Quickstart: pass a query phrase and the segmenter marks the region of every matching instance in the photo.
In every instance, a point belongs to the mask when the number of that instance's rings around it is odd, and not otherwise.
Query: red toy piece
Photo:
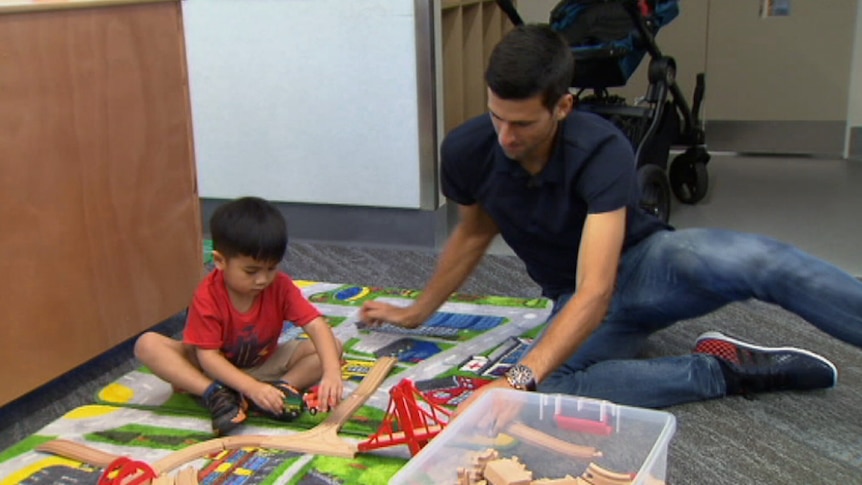
[[[613,427],[606,418],[600,421],[596,421],[588,419],[559,415],[554,415],[554,420],[558,427],[563,429],[597,435],[608,436],[613,433]]]
[[[118,458],[110,463],[99,478],[98,485],[141,485],[149,482],[157,476],[156,472],[146,463],[123,456]]]
[[[434,437],[447,425],[452,413],[444,408],[431,402],[417,389],[412,380],[404,379],[390,390],[390,400],[387,413],[377,433],[372,436],[367,440],[358,444],[358,451],[363,452],[407,443],[411,455],[415,455]]]
[[[314,386],[303,394],[302,397],[303,402],[306,409],[311,415],[316,415],[319,410],[320,406],[319,398],[318,393],[319,386]]]

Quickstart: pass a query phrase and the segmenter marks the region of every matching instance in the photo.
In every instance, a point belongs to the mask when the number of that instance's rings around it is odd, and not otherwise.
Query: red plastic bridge
[[[404,379],[390,390],[390,400],[386,415],[377,433],[372,436],[366,441],[358,444],[358,451],[364,452],[376,449],[407,444],[412,456],[416,454],[447,425],[452,413],[444,408],[431,402],[417,389],[412,381],[408,379]]]

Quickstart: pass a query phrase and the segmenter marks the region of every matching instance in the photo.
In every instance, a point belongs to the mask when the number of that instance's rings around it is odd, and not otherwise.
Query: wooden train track
[[[72,441],[60,439],[56,439],[39,445],[36,450],[42,452],[49,453],[72,459],[85,464],[100,468],[106,468],[120,456],[107,453]]]
[[[344,424],[368,399],[376,391],[398,360],[391,357],[381,357],[375,364],[354,392],[333,409],[325,421],[312,429],[288,436],[243,435],[218,438],[198,443],[171,454],[153,464],[152,469],[158,474],[153,484],[188,484],[197,483],[196,472],[193,482],[169,482],[159,481],[170,472],[186,463],[221,451],[248,447],[273,449],[293,452],[351,458],[356,456],[357,446],[340,438],[337,433]],[[51,453],[66,457],[101,468],[106,468],[119,457],[78,443],[66,440],[53,440],[37,447],[38,451]],[[187,472],[183,470],[176,476],[177,481],[183,475],[187,481]]]
[[[586,469],[580,476],[574,477],[570,475],[557,479],[544,478],[537,480],[533,480],[533,472],[527,469],[524,464],[520,462],[517,456],[506,458],[501,458],[498,451],[491,448],[473,455],[469,466],[460,467],[456,470],[457,478],[456,485],[476,485],[490,483],[497,485],[613,485],[631,485],[637,473],[621,473],[608,470],[593,462],[589,463]],[[645,484],[650,485],[665,485],[665,481],[650,477],[646,477]]]
[[[506,432],[511,435],[535,446],[569,456],[579,458],[586,458],[601,457],[602,453],[593,447],[572,444],[525,425],[519,422],[514,422],[508,425]]]

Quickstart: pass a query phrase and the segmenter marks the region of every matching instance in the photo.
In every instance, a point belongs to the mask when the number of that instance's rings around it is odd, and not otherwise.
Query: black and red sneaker
[[[210,410],[212,417],[212,427],[213,431],[217,436],[227,434],[246,420],[247,416],[246,411],[248,406],[244,398],[236,391],[218,382],[213,382],[202,397],[204,405]]]
[[[696,338],[694,353],[707,354],[717,357],[722,366],[727,386],[727,394],[741,394],[785,390],[809,390],[831,388],[837,384],[837,370],[834,364],[822,356],[807,350],[790,347],[764,347],[745,342],[714,331],[705,333]]]

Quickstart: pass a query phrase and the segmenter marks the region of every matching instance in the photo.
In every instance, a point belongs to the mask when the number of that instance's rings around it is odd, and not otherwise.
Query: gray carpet
[[[775,344],[801,346],[830,357],[839,368],[839,387],[827,391],[759,395],[754,401],[738,397],[668,408],[677,418],[677,431],[670,445],[668,463],[669,484],[862,484],[862,351],[832,339],[796,317],[773,306],[754,302],[732,305],[710,316],[680,323],[651,337],[648,353],[654,356],[687,353],[697,335],[706,330],[720,329],[764,345]],[[433,270],[437,254],[432,251],[366,247],[360,248],[308,242],[292,242],[285,267],[294,278],[421,289]],[[137,365],[131,358],[131,345],[127,343],[29,395],[0,409],[0,449],[4,449],[75,407],[92,401],[93,392]],[[539,295],[538,287],[528,279],[519,260],[510,256],[489,255],[462,290],[467,293],[530,296]],[[162,332],[174,335],[182,325],[182,315],[178,315],[158,327]]]

